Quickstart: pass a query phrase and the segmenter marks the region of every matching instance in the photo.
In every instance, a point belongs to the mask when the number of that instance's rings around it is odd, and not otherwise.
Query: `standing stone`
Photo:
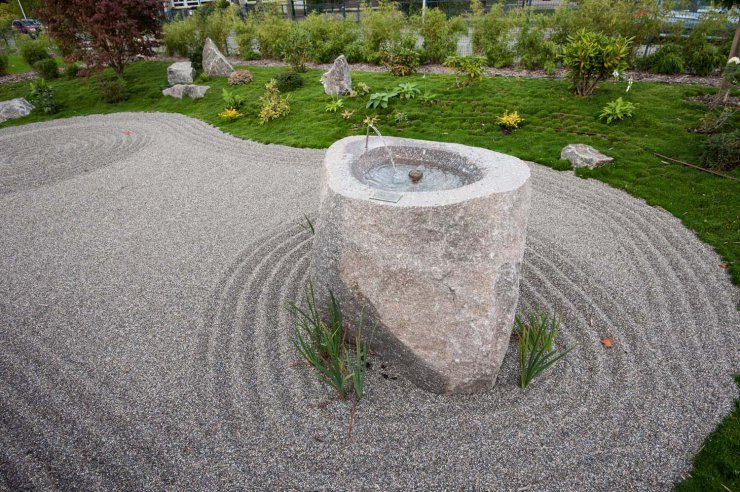
[[[184,97],[189,97],[193,99],[198,99],[203,97],[208,90],[210,86],[203,86],[188,84],[180,84],[169,88],[163,89],[162,95],[174,97],[181,99]]]
[[[234,71],[233,67],[219,50],[214,42],[209,38],[207,38],[203,49],[202,58],[203,71],[210,76],[223,76],[227,77]]]
[[[168,81],[170,85],[181,84],[188,84],[193,82],[196,72],[189,60],[185,62],[177,62],[169,66],[167,70]]]
[[[613,158],[607,156],[602,154],[592,147],[584,144],[570,144],[562,149],[560,158],[571,162],[574,168],[587,167],[593,169],[613,161]]]
[[[4,122],[8,120],[28,116],[35,107],[23,98],[17,98],[10,100],[0,102],[0,123]]]
[[[344,55],[340,55],[334,62],[332,68],[321,76],[321,81],[327,95],[336,96],[348,94],[352,89],[352,84],[349,64]]]

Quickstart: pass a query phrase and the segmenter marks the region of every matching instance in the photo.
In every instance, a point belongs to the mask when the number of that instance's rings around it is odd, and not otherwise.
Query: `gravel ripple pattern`
[[[562,312],[565,321],[558,344],[577,348],[523,392],[518,388],[517,348],[511,343],[495,389],[484,395],[445,397],[420,391],[379,357],[373,357],[365,398],[358,408],[351,441],[346,438],[350,404],[338,402],[295,357],[285,303],[300,299],[309,269],[313,236],[300,225],[304,213],[316,215],[323,151],[264,145],[232,138],[201,122],[183,116],[154,113],[83,117],[0,130],[0,189],[0,490],[488,490],[589,491],[670,490],[690,469],[691,457],[730,409],[738,393],[732,377],[740,371],[739,293],[720,266],[720,258],[669,214],[600,183],[533,165],[533,202],[521,288],[520,312],[539,307]],[[606,350],[599,340],[612,336],[615,347]]]

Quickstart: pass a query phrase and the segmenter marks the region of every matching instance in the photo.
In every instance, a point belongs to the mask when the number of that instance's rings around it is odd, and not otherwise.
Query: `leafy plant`
[[[343,119],[349,119],[354,113],[354,111],[353,111],[346,110],[342,112],[342,115]]]
[[[79,65],[78,65],[74,63],[67,65],[64,69],[64,74],[66,78],[71,79],[75,79],[78,75],[80,71],[80,69]]]
[[[721,171],[728,171],[740,167],[740,130],[714,134],[707,137],[702,146],[701,159],[702,163],[705,167]]]
[[[599,119],[605,119],[607,124],[610,124],[614,121],[620,121],[626,118],[632,117],[636,107],[632,102],[625,101],[620,97],[615,100],[609,102],[602,110],[599,116]]]
[[[399,76],[407,76],[415,73],[419,65],[419,55],[417,51],[411,48],[400,46],[388,46],[380,52],[380,57],[384,66],[389,70],[392,75]]]
[[[227,108],[239,109],[244,105],[245,101],[244,96],[235,93],[224,88],[222,90],[222,97],[225,104]]]
[[[276,75],[275,79],[277,83],[277,88],[282,92],[289,92],[297,89],[304,86],[304,80],[302,75],[298,73],[294,72],[284,72]]]
[[[27,41],[20,44],[20,54],[23,59],[28,65],[33,66],[38,62],[43,60],[50,59],[51,57],[43,43],[39,41]]]
[[[399,45],[402,41],[404,27],[406,20],[402,12],[398,9],[396,4],[385,0],[380,0],[376,9],[369,3],[363,5],[360,25],[365,52],[365,56],[367,60],[373,62],[376,54],[382,51],[382,47]]]
[[[279,47],[281,55],[283,61],[289,64],[293,72],[305,72],[311,41],[309,32],[298,23],[292,23],[287,35],[280,40]]]
[[[231,122],[235,121],[243,116],[243,114],[233,107],[227,107],[220,113],[218,115],[221,119],[227,122]]]
[[[473,0],[470,5],[473,12],[471,23],[473,28],[472,45],[474,53],[485,56],[489,65],[498,68],[513,64],[514,54],[510,46],[510,38],[512,30],[512,20],[505,15],[501,4],[493,4],[488,13],[484,12],[483,6],[480,0]]]
[[[420,101],[424,104],[430,104],[428,105],[435,104],[438,100],[438,95],[425,88],[423,92],[418,96]]]
[[[359,95],[366,95],[370,93],[370,88],[367,83],[361,82],[357,82],[359,83],[355,84],[354,89],[357,93]]]
[[[416,83],[401,83],[395,88],[393,92],[398,95],[399,99],[414,99],[421,92],[418,88]]]
[[[202,73],[203,67],[202,65],[204,44],[198,41],[193,47],[188,50],[187,56],[190,62],[193,69],[198,73]]]
[[[261,126],[267,122],[289,114],[290,110],[290,103],[287,97],[282,97],[279,90],[275,79],[271,79],[265,86],[265,92],[260,98],[262,105],[259,114],[259,121]]]
[[[409,121],[408,120],[408,116],[406,113],[402,112],[395,112],[393,115],[393,119],[394,121],[397,125],[401,123]]]
[[[308,58],[317,63],[330,63],[342,53],[350,61],[357,61],[358,55],[346,49],[358,43],[360,33],[359,26],[353,22],[348,22],[331,14],[320,14],[312,11],[301,24],[309,32],[310,40],[308,54]]]
[[[464,75],[465,77],[464,81],[457,85],[467,86],[475,81],[483,79],[485,58],[478,55],[470,55],[466,56],[449,56],[445,62],[445,66],[453,69],[457,74]]]
[[[118,76],[104,77],[99,80],[99,89],[101,98],[104,102],[113,104],[122,102],[128,99],[129,95],[126,83],[124,79]]]
[[[411,25],[416,28],[423,40],[422,53],[424,60],[430,63],[440,63],[448,57],[456,52],[458,34],[467,30],[464,22],[459,16],[448,20],[447,14],[438,8],[430,8],[425,11],[424,17],[418,16],[411,17]]]
[[[374,115],[372,116],[369,115],[364,118],[362,122],[363,126],[367,127],[370,126],[376,126],[378,121],[379,117]]]
[[[558,49],[556,43],[549,38],[547,34],[548,30],[548,21],[551,16],[546,16],[542,14],[531,14],[528,20],[520,23],[516,43],[516,52],[520,55],[519,65],[529,69],[537,69],[544,68],[549,74],[553,73],[555,68]]]
[[[525,388],[538,376],[544,371],[572,351],[574,346],[562,352],[556,349],[554,343],[560,328],[561,320],[559,316],[536,312],[530,313],[524,320],[517,315],[515,319],[515,333],[519,339],[520,388]]]
[[[59,77],[59,68],[57,62],[52,58],[47,58],[37,61],[33,66],[34,70],[43,78],[50,79]]]
[[[387,108],[389,103],[391,99],[397,95],[395,92],[380,92],[371,94],[366,106],[367,109]]]
[[[630,47],[632,39],[619,36],[611,38],[603,34],[591,32],[582,29],[573,35],[568,37],[566,45],[562,47],[561,59],[574,86],[575,95],[588,96],[593,94],[596,90],[599,82],[609,77],[614,73],[622,73],[627,67],[627,60],[630,53]]]
[[[34,106],[36,110],[38,110],[46,114],[54,114],[58,112],[58,108],[55,100],[53,88],[42,78],[36,82],[30,82],[30,92],[28,99]]]
[[[344,103],[342,99],[336,99],[326,104],[325,108],[325,112],[328,112],[335,113],[344,107]]]
[[[288,304],[287,308],[293,316],[294,330],[294,346],[301,357],[317,370],[319,379],[334,389],[337,393],[340,399],[344,400],[353,395],[356,402],[363,397],[366,370],[367,348],[358,335],[355,339],[353,352],[347,349],[345,342],[347,332],[344,328],[341,307],[330,289],[326,308],[329,322],[323,322],[317,303],[313,285],[310,279],[304,294],[304,306],[300,307],[294,303]]]
[[[519,125],[524,121],[519,114],[515,111],[511,113],[504,111],[505,112],[497,117],[497,122],[501,128],[505,133],[509,133],[515,129],[519,128]]]

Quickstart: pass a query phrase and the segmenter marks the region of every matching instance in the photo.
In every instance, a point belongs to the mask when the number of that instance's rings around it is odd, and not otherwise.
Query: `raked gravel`
[[[592,491],[669,490],[690,471],[691,459],[706,437],[731,410],[738,391],[732,376],[740,371],[740,295],[720,266],[722,260],[672,216],[603,184],[532,164],[534,195],[523,272],[520,311],[537,306],[561,311],[565,319],[559,342],[576,349],[523,392],[518,387],[515,343],[511,345],[495,388],[485,395],[448,397],[415,389],[396,369],[374,356],[365,398],[358,407],[351,440],[346,439],[350,405],[336,401],[305,366],[296,363],[284,302],[298,299],[307,276],[313,237],[298,224],[317,211],[322,152],[238,140],[194,119],[176,115],[131,113],[67,119],[0,130],[0,490],[471,490]],[[599,340],[612,336],[615,346],[606,350]]]

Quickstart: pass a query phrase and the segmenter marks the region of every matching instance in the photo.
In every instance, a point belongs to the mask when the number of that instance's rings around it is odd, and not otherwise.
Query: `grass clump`
[[[525,388],[538,376],[547,369],[572,351],[574,347],[561,351],[557,350],[554,343],[560,328],[561,320],[560,316],[541,313],[536,311],[529,314],[524,320],[517,315],[515,319],[515,332],[519,340],[519,359],[521,372],[520,379],[520,387]]]
[[[330,288],[327,306],[328,322],[322,321],[312,282],[309,281],[304,298],[304,306],[300,307],[292,302],[287,308],[293,316],[294,324],[294,346],[301,357],[317,371],[319,379],[334,389],[341,400],[345,400],[351,397],[357,402],[363,397],[366,373],[367,345],[361,341],[359,335],[354,338],[353,349],[349,349],[346,343],[347,331],[343,325],[343,315],[339,304]]]

